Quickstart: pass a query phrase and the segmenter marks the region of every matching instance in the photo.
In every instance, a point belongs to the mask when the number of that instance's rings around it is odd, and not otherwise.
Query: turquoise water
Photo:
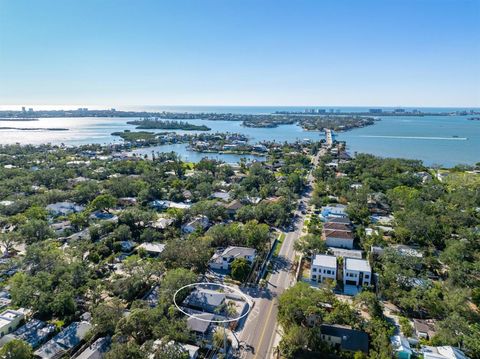
[[[396,116],[394,117],[383,117],[375,125],[337,134],[337,139],[346,141],[350,152],[364,152],[386,157],[400,157],[424,160],[427,165],[438,164],[446,166],[453,166],[457,164],[473,164],[480,161],[480,121],[469,121],[467,116],[440,116],[408,117]],[[34,144],[47,143],[63,143],[73,145],[91,143],[103,144],[122,141],[117,137],[111,136],[112,131],[134,130],[134,126],[125,123],[132,119],[120,118],[58,118],[56,119],[43,119],[33,122],[0,122],[0,127],[5,126],[38,128],[59,127],[70,129],[63,132],[0,130],[0,143],[30,143]],[[246,134],[252,143],[265,140],[281,142],[306,139],[317,140],[323,137],[323,133],[304,131],[296,125],[285,125],[274,128],[251,128],[243,127],[240,122],[191,120],[192,123],[201,123],[211,127],[213,132],[236,132]],[[246,108],[240,107],[210,108],[204,107],[163,108],[142,108],[149,111],[166,110],[212,112],[268,113],[277,110],[297,110],[297,108],[268,108],[264,107]],[[157,150],[176,151],[186,160],[196,161],[206,155],[188,151],[185,145],[169,145]],[[209,155],[229,162],[233,162],[244,156],[226,155]],[[151,154],[151,148],[142,153]],[[364,109],[352,108],[351,111]]]
[[[146,155],[150,158],[152,157],[152,153],[163,152],[176,152],[182,159],[186,161],[195,163],[206,157],[223,161],[227,163],[234,163],[239,162],[240,158],[244,158],[249,161],[256,160],[261,161],[266,158],[262,156],[244,155],[227,154],[203,153],[187,150],[187,144],[173,144],[171,145],[158,146],[146,148],[142,148],[132,151],[135,153],[143,156]]]
[[[423,160],[428,165],[437,164],[448,166],[453,166],[457,164],[474,164],[480,161],[480,121],[468,121],[468,117],[454,116],[430,116],[426,117],[384,117],[373,126],[359,129],[339,134],[336,138],[347,142],[348,149],[352,152],[364,152],[386,157],[399,157]]]

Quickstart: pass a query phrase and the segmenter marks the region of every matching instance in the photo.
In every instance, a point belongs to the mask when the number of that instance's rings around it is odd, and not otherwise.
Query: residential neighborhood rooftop
[[[52,359],[60,356],[79,345],[80,343],[85,337],[88,332],[92,327],[90,323],[83,321],[81,322],[75,322],[71,324],[52,339],[35,351],[35,355],[43,359]]]
[[[369,272],[371,271],[371,267],[368,261],[367,260],[352,258],[346,258],[344,259],[345,263],[345,269],[348,270],[354,271]]]
[[[335,256],[316,254],[313,260],[313,265],[318,266],[324,267],[335,268],[337,267],[337,259]]]
[[[150,242],[145,242],[138,246],[138,249],[143,249],[151,253],[158,253],[158,254],[162,253],[165,248],[165,244],[157,242],[153,242],[149,243]]]
[[[368,352],[369,344],[368,334],[362,331],[352,329],[347,326],[322,324],[320,328],[322,335],[326,335],[334,337],[341,338],[341,347],[342,349],[354,352],[360,351],[366,353]]]
[[[338,230],[332,230],[326,229],[328,230],[324,230],[323,232],[326,237],[340,238],[347,239],[352,239],[354,238],[352,232],[348,231]]]
[[[202,308],[203,309],[214,308],[218,307],[224,303],[226,297],[225,293],[222,293],[214,290],[206,289],[196,289],[184,300],[183,304],[187,306],[194,307]]]

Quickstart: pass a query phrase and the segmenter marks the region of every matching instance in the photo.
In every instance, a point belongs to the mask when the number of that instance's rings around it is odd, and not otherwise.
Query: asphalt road
[[[295,273],[292,273],[292,267],[295,256],[293,245],[296,239],[302,235],[303,224],[306,216],[297,210],[298,219],[295,224],[295,231],[289,232],[285,232],[286,236],[278,256],[273,265],[274,271],[270,277],[267,288],[260,290],[255,289],[247,292],[255,300],[255,305],[248,317],[240,334],[240,340],[248,344],[252,349],[248,351],[243,351],[241,356],[242,358],[269,359],[273,357],[275,348],[274,343],[278,328],[277,318],[278,308],[278,296],[286,289],[295,283]],[[310,190],[304,194],[300,200],[306,203],[310,200],[314,177],[309,173],[307,178]],[[315,166],[317,165],[319,156],[324,155],[322,150],[313,161]]]

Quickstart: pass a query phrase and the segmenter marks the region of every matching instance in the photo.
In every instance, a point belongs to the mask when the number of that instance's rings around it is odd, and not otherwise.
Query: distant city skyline
[[[57,108],[88,107],[92,108],[162,106],[286,106],[315,107],[447,107],[470,108],[480,107],[480,0],[335,1],[233,0],[178,0],[152,1],[105,0],[57,1],[0,0],[0,109],[28,107]]]

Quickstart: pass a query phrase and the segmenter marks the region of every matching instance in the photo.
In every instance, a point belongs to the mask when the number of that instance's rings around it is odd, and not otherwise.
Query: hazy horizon
[[[277,105],[273,104],[259,105],[235,105],[237,104],[229,105],[194,105],[189,104],[183,105],[171,105],[167,104],[153,105],[100,105],[78,104],[61,104],[53,105],[31,104],[7,105],[0,104],[0,111],[21,111],[23,106],[27,109],[32,108],[35,110],[47,111],[52,110],[75,110],[79,108],[87,108],[90,110],[107,110],[112,108],[123,111],[150,111],[157,111],[153,108],[302,108],[307,109],[311,108],[320,109],[341,109],[362,108],[369,109],[373,108],[390,109],[400,108],[401,109],[443,109],[448,110],[452,109],[459,110],[479,110],[480,106],[428,106],[390,105],[317,105],[313,104],[295,105]]]

